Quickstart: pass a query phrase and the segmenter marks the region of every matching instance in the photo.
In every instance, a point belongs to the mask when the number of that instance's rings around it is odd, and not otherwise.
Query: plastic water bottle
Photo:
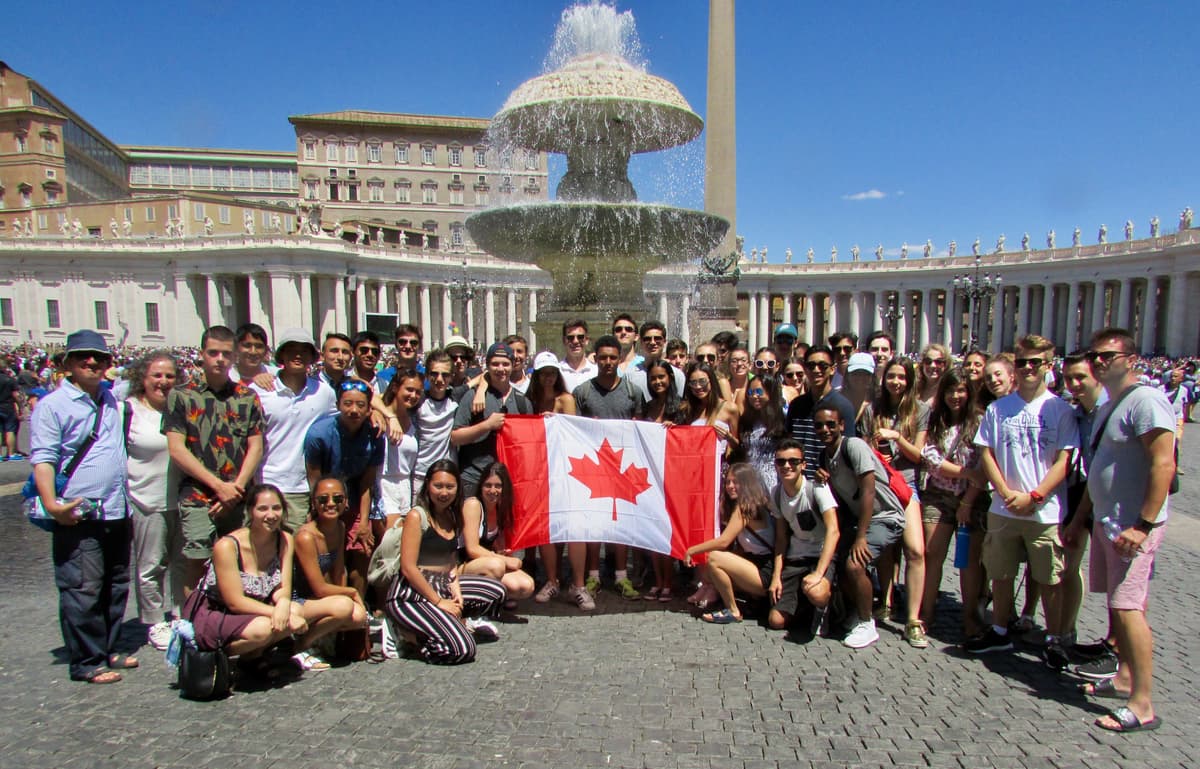
[[[967,567],[969,562],[970,542],[970,530],[968,526],[964,524],[958,527],[956,531],[954,562],[954,567],[958,569],[963,569]]]
[[[1120,537],[1124,529],[1116,519],[1110,516],[1103,519],[1103,527],[1105,535],[1110,541],[1115,543]],[[1133,558],[1122,555],[1120,559],[1124,562],[1130,562]]]
[[[165,654],[167,664],[171,666],[178,666],[184,644],[195,647],[194,628],[190,621],[177,619],[172,622],[171,626],[172,632],[171,639]]]

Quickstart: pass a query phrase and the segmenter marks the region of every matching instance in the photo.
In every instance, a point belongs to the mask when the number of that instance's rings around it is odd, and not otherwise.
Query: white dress
[[[393,444],[390,440],[386,441],[385,460],[380,477],[380,486],[382,510],[385,515],[405,515],[411,508],[415,491],[412,486],[418,451],[417,430],[414,419],[398,444]]]

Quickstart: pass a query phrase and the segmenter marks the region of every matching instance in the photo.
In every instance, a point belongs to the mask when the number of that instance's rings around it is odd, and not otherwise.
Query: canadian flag
[[[606,542],[626,544],[683,559],[687,548],[716,536],[719,524],[719,459],[716,434],[712,427],[673,426],[627,420],[601,420],[562,415],[508,416],[497,438],[497,457],[508,467],[514,486],[513,531],[505,538],[513,550],[549,543],[572,542]]]

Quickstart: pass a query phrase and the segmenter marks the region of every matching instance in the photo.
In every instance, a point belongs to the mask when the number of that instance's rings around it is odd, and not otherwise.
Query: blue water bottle
[[[967,567],[969,562],[970,542],[970,531],[967,525],[963,524],[958,527],[956,531],[956,535],[954,561],[954,567],[958,569],[963,569]]]

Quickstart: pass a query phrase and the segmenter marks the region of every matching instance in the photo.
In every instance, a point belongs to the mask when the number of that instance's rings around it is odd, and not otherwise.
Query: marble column
[[[932,331],[936,324],[936,316],[937,308],[935,290],[927,288],[922,291],[922,308],[920,312],[920,322],[918,326],[921,346],[923,347],[933,342]]]
[[[206,322],[208,327],[216,325],[224,325],[224,320],[220,300],[220,291],[219,286],[213,275],[209,274],[205,276],[206,282],[206,295],[207,315]]]
[[[441,320],[439,328],[440,339],[445,340],[450,334],[449,325],[452,320],[451,294],[448,286],[441,286]],[[459,330],[470,341],[469,333],[469,328]]]
[[[840,295],[836,292],[831,292],[828,296],[828,312],[822,333],[818,343],[828,343],[828,337],[839,331],[841,322],[839,303]]]
[[[1169,277],[1170,282],[1167,293],[1165,353],[1170,356],[1177,357],[1185,355],[1185,330],[1187,326],[1187,289],[1188,279],[1185,274],[1174,274]]]
[[[810,345],[814,343],[813,327],[814,321],[814,294],[810,292],[804,295],[804,338]]]
[[[517,296],[516,289],[510,287],[506,289],[505,300],[506,321],[507,335],[520,335],[517,319]]]
[[[1078,343],[1080,320],[1079,304],[1080,292],[1080,284],[1074,281],[1069,284],[1066,320],[1066,330],[1062,350],[1068,352],[1075,350]]]
[[[311,329],[316,327],[313,314],[312,277],[309,273],[302,273],[300,276],[300,310],[301,316],[300,327],[307,329]]]
[[[411,324],[409,285],[406,281],[395,284],[394,299],[396,306],[399,324]]]
[[[993,313],[993,342],[990,348],[998,353],[1006,349],[1009,345],[1007,330],[1009,321],[1008,306],[1009,293],[1006,287],[1001,286],[996,295]]]
[[[538,296],[536,290],[532,289],[527,292],[527,309],[528,331],[526,335],[529,343],[528,347],[530,352],[532,352],[538,349],[538,342],[536,333],[534,329],[534,325],[537,319],[538,309]]]
[[[1032,313],[1032,287],[1029,283],[1019,286],[1017,301],[1016,324],[1015,340],[1023,337],[1029,333],[1029,326]]]
[[[689,346],[689,351],[694,352],[691,346],[689,317],[690,311],[690,304],[691,294],[685,291],[682,295],[681,304],[681,316],[682,320],[680,332],[680,337],[682,341]]]
[[[494,289],[490,287],[485,290],[484,327],[485,344],[489,345],[497,341],[496,327],[495,298]]]
[[[1113,325],[1132,331],[1136,320],[1135,286],[1132,278],[1124,278],[1121,282],[1121,296],[1118,309],[1113,313]]]
[[[270,315],[273,326],[271,338],[275,340],[285,329],[299,326],[298,317],[301,313],[300,298],[297,294],[297,283],[291,274],[277,273],[271,273],[269,278],[271,291],[271,310]]]
[[[270,284],[270,279],[268,275],[260,273],[250,273],[247,282],[248,286],[250,322],[257,323],[269,332],[271,328],[271,318],[267,309],[267,301],[263,294]]]
[[[347,306],[347,280],[345,276],[339,275],[333,279],[334,307],[334,329],[341,333],[349,333],[349,324]]]
[[[951,289],[942,291],[943,317],[942,343],[953,351],[960,349],[955,340],[957,334],[956,330],[960,318],[957,312],[957,298],[955,292]]]
[[[748,318],[746,331],[748,346],[752,349],[757,349],[759,328],[758,317],[759,304],[757,293],[751,292],[748,297]]]
[[[1083,339],[1080,346],[1086,346],[1090,339],[1090,335],[1100,330],[1105,327],[1105,292],[1106,286],[1105,282],[1101,280],[1093,283],[1093,300],[1091,318],[1091,326],[1089,331],[1088,339]]]
[[[1031,322],[1031,332],[1044,336],[1048,338],[1053,338],[1055,329],[1054,320],[1054,287],[1052,283],[1048,283],[1043,285],[1043,291],[1042,312],[1040,322],[1035,330]]]
[[[1142,353],[1152,354],[1156,351],[1157,343],[1157,312],[1158,308],[1157,285],[1157,277],[1149,277],[1147,281],[1141,321],[1141,333],[1140,340]]]
[[[658,293],[657,306],[658,321],[669,328],[669,315],[668,296],[666,291]]]
[[[366,290],[366,281],[359,277],[356,283],[355,291],[356,319],[354,330],[358,332],[366,329],[366,313],[367,309]]]
[[[759,320],[759,330],[758,341],[755,347],[751,349],[751,353],[760,346],[766,345],[770,343],[772,327],[772,296],[769,291],[760,295]]]
[[[432,319],[430,288],[428,284],[423,283],[418,285],[419,319],[423,342],[426,349],[433,349],[434,345]]]
[[[386,281],[378,281],[376,284],[375,300],[376,304],[376,313],[386,313],[388,309],[386,285]]]
[[[905,354],[910,352],[909,337],[910,322],[912,318],[912,304],[910,292],[904,288],[897,291],[897,306],[900,312],[896,322],[897,354]],[[910,353],[915,354],[920,351],[915,349]]]
[[[851,292],[848,297],[849,311],[849,331],[857,337],[863,337],[861,325],[861,294],[858,292]]]
[[[202,323],[189,278],[186,274],[175,274],[174,279],[174,291],[176,311],[176,339],[182,343],[193,344],[197,343],[202,332],[200,327]]]
[[[473,345],[477,343],[475,332],[474,321],[475,323],[475,301],[473,296],[470,296],[465,299],[463,320],[461,332]]]
[[[783,302],[782,323],[787,324],[793,323],[794,301],[794,297],[792,293],[785,293],[783,296]]]

